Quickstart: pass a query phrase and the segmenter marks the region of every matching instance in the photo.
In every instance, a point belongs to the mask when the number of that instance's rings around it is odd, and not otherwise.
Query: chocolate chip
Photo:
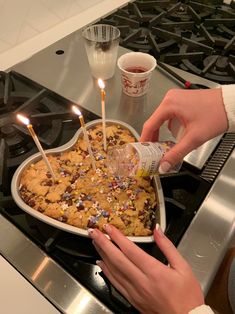
[[[39,207],[38,208],[37,210],[41,213],[43,213],[45,210],[43,208]]]
[[[77,210],[80,211],[84,209],[85,208],[84,205],[81,204],[77,206]]]
[[[65,192],[70,193],[71,193],[73,189],[72,188],[71,186],[68,186],[65,191]]]
[[[124,145],[125,143],[122,139],[119,143],[119,145]]]
[[[89,228],[91,228],[95,227],[95,222],[91,220],[89,220],[87,224],[88,229]]]
[[[79,172],[78,174],[77,172],[72,178],[73,179],[69,182],[73,183],[71,184],[75,183],[75,182],[80,176]]]
[[[69,199],[65,202],[69,205],[67,206],[72,206],[73,204],[73,203],[72,199]]]
[[[30,207],[34,207],[35,206],[35,202],[32,198],[31,200],[29,200],[28,204]]]

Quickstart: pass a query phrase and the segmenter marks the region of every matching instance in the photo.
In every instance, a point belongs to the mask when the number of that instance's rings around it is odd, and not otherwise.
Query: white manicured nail
[[[159,235],[162,237],[164,236],[164,234],[159,224],[157,223],[155,227]]]
[[[165,161],[161,163],[159,167],[159,172],[160,174],[164,174],[168,172],[171,168],[171,164],[168,162]]]

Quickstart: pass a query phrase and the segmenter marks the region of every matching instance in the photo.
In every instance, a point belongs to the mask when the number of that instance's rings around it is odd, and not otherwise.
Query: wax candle
[[[102,117],[102,121],[103,139],[103,146],[105,152],[107,149],[106,129],[106,114],[105,101],[105,97],[106,95],[104,90],[105,86],[105,85],[102,79],[99,78],[98,80],[98,84],[100,88],[101,98],[101,105]]]
[[[23,123],[26,125],[39,151],[40,152],[43,159],[48,169],[48,170],[52,176],[53,180],[56,181],[57,181],[55,174],[49,161],[44,151],[36,134],[33,128],[32,124],[30,124],[30,120],[22,115],[21,114],[17,114],[17,118]]]
[[[72,106],[72,108],[75,114],[77,114],[79,117],[80,122],[82,130],[83,130],[84,138],[87,144],[88,152],[91,160],[91,164],[94,171],[96,170],[96,168],[94,156],[92,151],[90,141],[87,132],[84,119],[83,116],[80,111],[76,106]]]

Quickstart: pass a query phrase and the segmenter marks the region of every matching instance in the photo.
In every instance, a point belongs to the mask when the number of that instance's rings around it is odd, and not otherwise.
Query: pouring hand
[[[159,129],[164,122],[168,120],[168,127],[171,131],[173,121],[177,119],[183,127],[183,133],[178,143],[167,153],[166,153],[161,162],[160,171],[162,173],[167,172],[173,166],[179,163],[189,152],[198,147],[208,140],[226,131],[228,126],[227,116],[224,107],[221,89],[189,90],[172,89],[168,92],[159,106],[149,119],[145,122],[141,136],[140,141],[158,141]]]
[[[142,313],[146,313],[150,314],[157,313],[171,314],[176,313],[187,313],[194,308],[205,303],[199,284],[195,278],[189,266],[168,238],[164,235],[160,229],[154,231],[154,237],[157,245],[168,259],[170,266],[165,265],[142,250],[118,231],[114,226],[106,225],[105,230],[117,247],[101,232],[97,229],[88,230],[93,242],[103,261],[96,262],[110,281],[122,294],[130,303]]]

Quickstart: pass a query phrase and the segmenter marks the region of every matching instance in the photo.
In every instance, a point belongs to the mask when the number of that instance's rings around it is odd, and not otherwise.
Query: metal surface
[[[12,224],[1,215],[0,216],[0,238],[5,241],[0,241],[0,253],[28,280],[49,300],[63,313],[72,314],[78,313],[81,314],[89,314],[94,313],[98,314],[103,313],[113,313],[99,301],[87,290],[82,286],[57,264],[42,251]]]
[[[75,103],[79,103],[81,106],[94,113],[101,116],[100,94],[100,90],[95,79],[91,76],[84,46],[82,40],[80,32],[75,32],[40,52],[28,60],[13,67],[14,70],[26,76]],[[140,134],[144,123],[155,110],[160,103],[167,91],[172,88],[179,88],[183,86],[170,75],[161,70],[156,69],[153,73],[150,88],[147,95],[135,98],[128,96],[121,92],[120,75],[120,71],[116,67],[116,72],[113,78],[106,82],[106,117],[112,119],[117,119],[125,122],[133,126]],[[207,160],[213,149],[217,144],[217,139],[213,139],[203,145],[198,149],[187,155],[187,161],[200,168],[203,162]],[[202,84],[211,88],[219,87],[218,84],[199,77],[181,70],[168,66],[171,68],[183,78],[197,84]],[[162,140],[172,138],[165,125],[161,129],[160,136]],[[119,56],[130,51],[121,47],[119,49]],[[63,53],[58,55],[58,51]]]
[[[196,149],[191,152],[186,156],[185,157],[183,160],[199,169],[202,169],[204,165],[208,158],[214,150],[217,145],[219,142],[222,136],[223,135],[221,135],[208,141]]]
[[[235,167],[235,152],[233,152],[219,176],[188,229],[179,245],[179,249],[183,256],[187,259],[194,271],[206,294],[214,277],[230,241],[234,233],[234,223],[235,211],[234,207],[235,199],[234,193],[235,189],[234,171]],[[100,98],[99,89],[90,74],[84,48],[79,38],[79,34],[71,34],[71,35],[42,51],[28,60],[14,67],[15,70],[76,103],[80,103],[85,108],[99,115],[101,114]],[[117,70],[114,78],[106,82],[106,117],[122,120],[130,124],[140,133],[144,121],[151,115],[166,93],[171,88],[179,88],[180,86],[170,77],[157,70],[153,72],[151,87],[147,95],[139,98],[132,98],[122,94],[120,83],[120,72]],[[181,76],[194,83],[203,84],[209,87],[219,87],[216,83],[211,82],[177,69],[175,69]],[[200,150],[194,158],[195,162],[202,158]],[[129,51],[120,47],[119,55]],[[167,134],[167,130],[163,128],[161,133],[163,138]],[[58,56],[55,52],[62,49],[65,53]],[[205,149],[206,159],[208,155]]]
[[[224,256],[232,238],[235,236],[235,193],[235,149],[226,163],[216,180],[205,200],[199,209],[196,215],[183,237],[178,247],[179,252],[184,256],[191,266],[196,276],[200,283],[205,294],[206,294],[214,278],[214,276]]]
[[[11,193],[14,200],[19,207],[29,214],[42,221],[56,228],[72,233],[82,236],[89,237],[88,231],[84,229],[73,226],[59,221],[41,213],[28,205],[24,202],[20,195],[19,189],[20,181],[22,174],[31,164],[35,164],[37,162],[41,159],[41,153],[37,153],[32,155],[23,162],[16,170],[12,179],[11,186]],[[156,175],[153,179],[153,184],[155,188],[156,196],[158,200],[158,206],[156,212],[157,221],[160,225],[163,231],[165,231],[166,225],[165,209],[165,205],[161,183],[158,177]],[[74,145],[76,143],[82,132],[82,129],[79,129],[71,140],[67,143],[62,146],[53,149],[45,150],[46,154],[55,154],[59,152],[64,152],[70,150]],[[137,140],[139,138],[139,134],[129,125],[121,121],[117,120],[113,120],[107,119],[106,122],[107,125],[112,124],[119,124],[130,131]],[[131,241],[141,243],[147,243],[154,242],[154,238],[152,234],[151,236],[134,236],[128,237]],[[94,120],[86,124],[86,127],[89,131],[89,128],[97,124],[102,123],[102,119],[98,120]]]
[[[0,259],[1,281],[0,285],[1,305],[1,313],[6,314],[10,314],[14,313],[21,314],[40,314],[44,313],[49,314],[59,314],[60,312],[36,289],[8,262],[5,258],[0,255]],[[12,302],[12,296],[14,296],[14,302]]]

